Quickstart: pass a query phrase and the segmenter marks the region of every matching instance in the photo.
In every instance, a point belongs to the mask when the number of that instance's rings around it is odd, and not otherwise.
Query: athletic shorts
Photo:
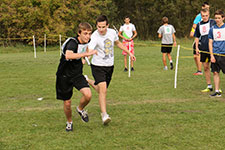
[[[129,41],[124,40],[123,41],[123,45],[129,50],[130,50],[130,51],[133,55],[134,53],[134,44],[133,40]],[[122,52],[122,53],[125,57],[127,54],[127,52],[123,51]],[[129,48],[129,43],[130,41],[130,49]]]
[[[99,66],[91,65],[92,74],[95,80],[95,83],[94,84],[96,85],[100,83],[101,82],[106,82],[107,84],[107,88],[109,85],[112,77],[113,69],[114,71],[114,66]]]
[[[225,75],[225,56],[221,56],[215,55],[214,56],[216,60],[216,62],[215,63],[211,63],[211,72],[218,72],[219,73],[221,69],[222,71]],[[224,53],[223,55],[225,55]]]
[[[171,53],[172,49],[172,45],[174,44],[161,44],[161,52],[164,53]]]
[[[200,52],[200,62],[210,62],[210,54],[202,52]]]
[[[57,99],[62,100],[67,100],[71,99],[73,92],[73,87],[74,87],[78,90],[83,89],[81,88],[89,87],[88,83],[83,75],[80,76],[75,78],[73,78],[62,76],[57,76],[56,79],[56,93]]]

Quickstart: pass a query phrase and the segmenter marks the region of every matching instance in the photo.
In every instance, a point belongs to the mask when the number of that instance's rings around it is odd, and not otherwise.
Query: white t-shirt
[[[134,25],[135,24],[130,23],[129,24],[125,24],[122,26],[121,26],[119,31],[124,32],[125,32],[125,33],[130,39],[133,35],[133,31],[136,31],[136,29]]]
[[[94,54],[91,62],[93,65],[100,66],[113,66],[114,64],[114,42],[118,40],[119,40],[118,36],[115,30],[113,29],[108,28],[106,34],[104,35],[100,35],[98,32],[98,30],[94,31],[93,35],[92,33],[90,44],[89,42],[88,47],[89,49],[98,50],[97,54],[98,55]]]

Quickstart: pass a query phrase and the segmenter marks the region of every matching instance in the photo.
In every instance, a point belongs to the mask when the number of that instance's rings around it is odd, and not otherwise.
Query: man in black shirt
[[[96,50],[91,51],[87,51],[87,45],[90,40],[91,35],[92,31],[92,28],[90,24],[85,22],[86,23],[80,23],[78,27],[78,36],[74,38],[68,38],[64,43],[62,47],[62,54],[56,75],[57,76],[56,83],[56,91],[57,99],[65,101],[64,102],[64,112],[66,116],[67,120],[66,127],[66,131],[73,131],[72,116],[71,103],[71,99],[73,92],[73,87],[74,87],[82,93],[82,98],[81,96],[79,107],[78,105],[76,109],[79,114],[84,122],[88,122],[89,120],[87,113],[84,109],[84,108],[89,102],[92,96],[90,88],[88,84],[88,83],[83,75],[83,67],[82,60],[80,60],[84,57],[90,56],[94,54],[98,54]]]

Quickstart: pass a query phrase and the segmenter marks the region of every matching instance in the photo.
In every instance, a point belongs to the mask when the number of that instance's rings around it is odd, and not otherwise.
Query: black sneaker
[[[132,66],[131,71],[134,71],[134,68]]]
[[[81,117],[82,121],[86,122],[90,121],[89,120],[87,111],[84,110],[80,111],[79,112],[78,107],[76,110]]]
[[[126,68],[125,67],[124,72],[127,72],[129,70]]]
[[[215,93],[210,95],[210,97],[221,97],[221,93],[219,92],[215,92]]]
[[[173,63],[170,63],[170,68],[172,71],[173,67]]]
[[[72,131],[73,131],[73,123],[71,123],[67,122],[66,125],[66,131],[69,131],[67,132]]]

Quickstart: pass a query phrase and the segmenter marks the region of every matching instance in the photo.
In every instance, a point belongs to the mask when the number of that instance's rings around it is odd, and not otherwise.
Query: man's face
[[[109,23],[107,26],[106,21],[102,21],[104,22],[97,22],[97,29],[100,35],[105,35],[107,31],[107,29],[109,25]]]
[[[125,18],[124,20],[125,24],[129,24],[130,23],[130,19],[129,18]]]
[[[88,30],[81,30],[81,33],[78,33],[79,37],[78,38],[81,43],[88,43],[88,42],[90,39],[92,31]]]
[[[202,12],[201,10],[201,15],[203,22],[207,22],[209,19],[209,12]]]
[[[217,24],[217,25],[221,25],[223,23],[224,19],[225,18],[220,15],[215,15],[215,20]]]

